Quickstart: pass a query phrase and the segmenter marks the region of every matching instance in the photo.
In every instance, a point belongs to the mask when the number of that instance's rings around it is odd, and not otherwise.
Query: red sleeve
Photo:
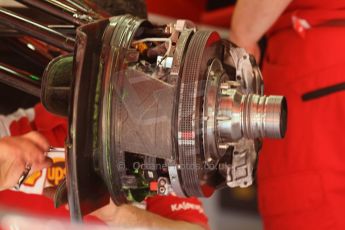
[[[194,197],[186,198],[182,198],[175,196],[160,196],[156,196],[147,198],[146,200],[147,206],[147,210],[154,213],[173,220],[184,221],[191,223],[198,224],[206,228],[206,229],[210,229],[208,225],[208,219],[203,209],[202,204],[198,199]]]
[[[67,134],[67,119],[62,117],[57,116],[50,113],[44,108],[42,104],[37,104],[34,109],[35,109],[35,116],[34,123],[35,129],[48,139],[49,142],[52,146],[57,147],[63,147],[64,145]]]

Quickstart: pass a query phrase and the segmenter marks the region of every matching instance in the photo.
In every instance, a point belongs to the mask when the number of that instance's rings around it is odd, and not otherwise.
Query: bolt
[[[223,91],[224,90],[230,89],[230,86],[228,82],[224,82],[226,83],[221,83],[220,87]]]
[[[159,181],[159,183],[162,187],[163,186],[166,184],[166,181],[162,179],[162,180]]]
[[[229,83],[233,89],[234,88],[241,86],[241,83],[236,81],[230,81]]]
[[[217,116],[216,120],[219,121],[227,121],[231,120],[231,117],[225,116]]]
[[[218,147],[221,149],[225,150],[229,148],[230,146],[230,145],[226,143],[221,143],[223,144],[219,144]]]
[[[164,194],[165,192],[165,188],[164,187],[160,187],[159,190],[160,194]]]

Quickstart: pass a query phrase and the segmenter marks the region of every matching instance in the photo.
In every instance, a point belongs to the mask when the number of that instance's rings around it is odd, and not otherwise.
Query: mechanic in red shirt
[[[345,1],[333,0],[280,0],[276,1],[266,0],[239,0],[235,9],[232,21],[230,39],[238,45],[246,48],[255,54],[257,41],[266,33],[268,41],[268,45],[263,63],[263,72],[266,94],[286,95],[289,110],[287,134],[284,140],[267,140],[264,144],[259,160],[258,173],[259,205],[260,211],[263,218],[265,229],[293,230],[298,229],[345,229],[344,209],[345,205],[345,143],[344,139],[345,119],[345,57]]]
[[[108,205],[94,212],[93,215],[110,225],[125,227],[138,227],[160,229],[209,229],[207,218],[203,210],[201,202],[195,198],[181,198],[174,196],[155,196],[146,199],[145,205],[147,210],[130,205],[115,206],[112,202]],[[36,107],[25,110],[20,109],[16,112],[7,116],[0,116],[0,163],[7,157],[5,153],[12,153],[15,146],[17,153],[23,151],[26,158],[20,161],[24,165],[30,157],[38,155],[42,158],[49,148],[49,146],[59,147],[63,147],[67,131],[66,119],[54,116],[46,111],[40,103]],[[64,154],[60,152],[53,152],[32,167],[36,172],[32,173],[25,181],[18,191],[12,189],[0,192],[0,207],[7,208],[28,212],[31,216],[37,214],[44,217],[63,217],[68,218],[69,214],[65,207],[54,209],[52,201],[43,195],[48,188],[57,186],[65,176]],[[14,167],[7,172],[17,171],[11,178],[11,182],[5,187],[10,188],[17,182],[25,166],[21,167]],[[6,152],[2,152],[4,144],[10,150]],[[1,166],[0,175],[2,176],[3,167]],[[39,170],[48,166],[52,166],[46,169]],[[35,130],[39,132],[29,132]],[[18,136],[16,137],[6,137],[8,136]],[[2,181],[0,177],[0,186]],[[45,138],[50,142],[48,143]]]

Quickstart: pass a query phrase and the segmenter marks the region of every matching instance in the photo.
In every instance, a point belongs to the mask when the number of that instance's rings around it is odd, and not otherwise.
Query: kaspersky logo
[[[171,205],[171,211],[174,212],[182,210],[193,210],[197,211],[202,214],[203,213],[204,213],[203,209],[201,205],[195,204],[188,202],[183,201],[182,203],[176,203]]]

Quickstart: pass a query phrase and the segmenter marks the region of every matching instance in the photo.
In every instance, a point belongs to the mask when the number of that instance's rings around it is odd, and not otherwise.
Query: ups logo
[[[62,158],[54,158],[53,161],[53,165],[49,168],[47,170],[47,174],[46,178],[47,180],[51,185],[52,186],[58,186],[61,181],[65,178],[66,173],[65,164],[65,160]]]
[[[39,171],[32,174],[32,175],[27,178],[24,182],[24,185],[32,187],[35,186],[35,185],[37,181],[41,177],[42,173],[43,172]]]

